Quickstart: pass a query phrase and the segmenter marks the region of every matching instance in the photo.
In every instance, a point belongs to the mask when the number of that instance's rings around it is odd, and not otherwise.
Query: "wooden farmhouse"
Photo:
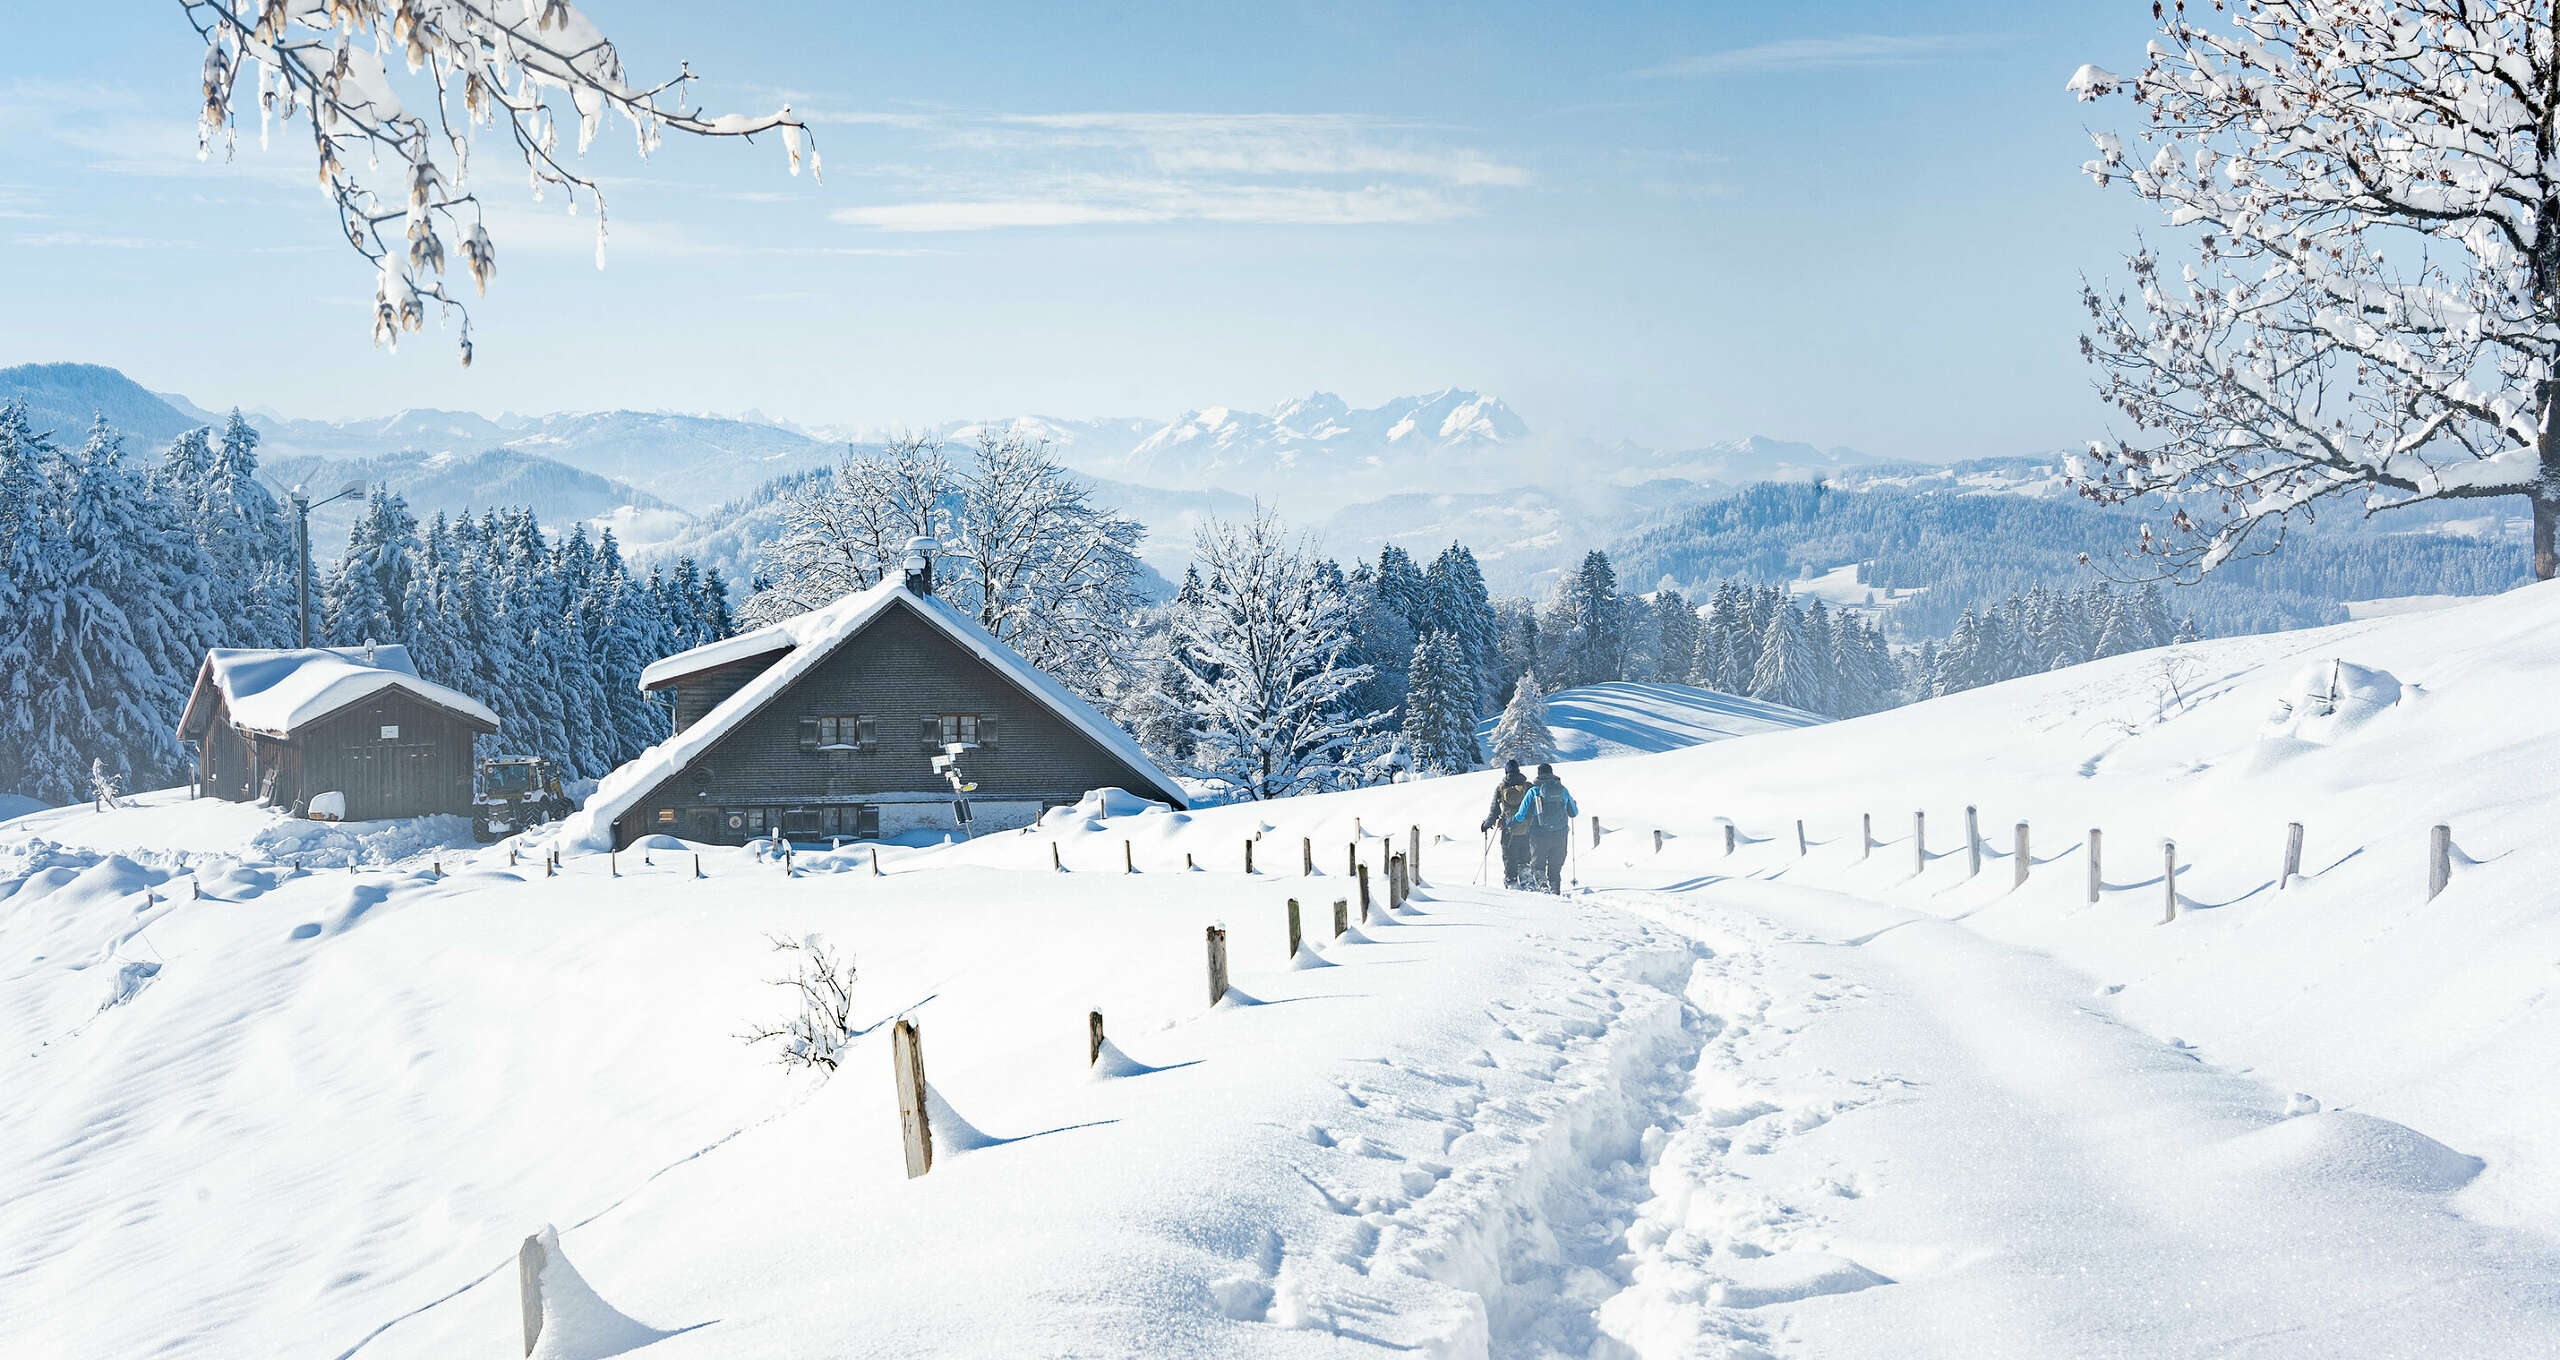
[[[345,819],[366,820],[440,813],[468,814],[473,796],[473,737],[497,731],[497,715],[469,696],[419,678],[404,646],[386,645],[361,648],[215,649],[207,653],[179,723],[178,736],[197,747],[197,793],[237,801],[263,800],[301,812],[317,795],[341,794]]]
[[[762,836],[880,839],[918,831],[985,831],[1023,826],[1094,789],[1113,786],[1178,807],[1186,805],[1177,783],[1153,764],[1128,734],[933,592],[929,541],[914,546],[906,572],[810,613],[656,661],[642,672],[641,689],[672,694],[675,735],[603,781],[583,815],[618,846],[658,833],[700,842],[735,843]],[[934,763],[946,755],[966,791]]]

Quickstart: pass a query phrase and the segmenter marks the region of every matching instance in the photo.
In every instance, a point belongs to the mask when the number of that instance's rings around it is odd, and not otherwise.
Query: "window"
[[[662,808],[657,810],[655,820],[658,825],[671,827],[676,824],[677,817],[676,810],[672,808]]]
[[[877,749],[876,720],[872,715],[824,715],[799,720],[799,745],[804,752],[824,752],[844,753]]]
[[[944,747],[955,743],[990,751],[996,747],[997,720],[994,716],[972,713],[947,713],[925,719],[923,723],[924,746],[931,754],[941,754]]]
[[[399,739],[401,730],[397,724],[386,724],[379,727],[379,739],[386,741],[395,741]]]

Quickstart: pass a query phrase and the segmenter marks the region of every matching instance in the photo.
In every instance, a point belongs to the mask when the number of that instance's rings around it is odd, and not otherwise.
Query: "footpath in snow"
[[[518,1244],[553,1226],[545,1356],[1298,1355],[1590,1356],[2523,1355],[2560,1351],[2560,1105],[2549,1089],[2560,918],[2547,897],[2560,725],[2539,699],[2560,682],[2560,594],[2541,586],[2459,609],[2116,659],[1870,718],[1565,769],[1600,829],[1577,828],[1577,894],[1558,900],[1475,886],[1484,776],[1252,807],[1076,820],[938,850],[850,848],[781,865],[737,849],[571,857],[550,877],[533,853],[352,839],[296,874],[245,828],[162,848],[141,821],[213,815],[159,807],[0,827],[0,1089],[0,1218],[0,1301],[13,1355],[516,1355]],[[859,1034],[832,1079],[781,1070],[731,1036],[780,1007],[768,937],[816,932],[855,958]],[[946,1153],[926,1178],[903,1176],[886,1037],[896,1016],[920,1024]],[[1428,885],[1416,908],[1331,938],[1332,900],[1419,826]],[[1238,994],[1207,1005],[1202,932],[1228,928]],[[2454,827],[2452,884],[2427,898],[2428,828]],[[1098,1074],[1084,1064],[1086,1011],[1103,1010],[1115,1048]],[[2306,825],[2302,878],[2276,882],[2287,822]],[[2176,843],[2178,915],[2164,923],[2163,839]],[[1293,897],[1316,947],[1291,959],[1283,923]],[[2090,828],[2104,832],[2097,902],[2087,900]],[[2027,881],[2010,855],[2016,822],[2031,825]]]

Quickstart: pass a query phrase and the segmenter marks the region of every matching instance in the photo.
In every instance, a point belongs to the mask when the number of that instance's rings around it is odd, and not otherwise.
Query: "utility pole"
[[[305,489],[298,485],[288,492],[289,504],[296,521],[296,545],[298,561],[298,648],[311,648],[310,603],[311,568],[308,519],[311,509],[366,491],[366,483],[359,480],[347,484],[334,494],[318,502],[311,501]]]

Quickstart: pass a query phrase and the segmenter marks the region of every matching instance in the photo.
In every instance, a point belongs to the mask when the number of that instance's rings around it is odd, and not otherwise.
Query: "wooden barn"
[[[619,846],[658,832],[694,841],[736,843],[778,831],[786,837],[880,839],[917,831],[992,830],[1027,825],[1048,808],[1073,803],[1089,790],[1114,786],[1179,807],[1185,803],[1178,784],[1153,764],[1128,734],[933,593],[929,542],[914,546],[908,572],[807,614],[663,659],[644,669],[640,686],[673,697],[675,734],[602,782],[586,813]],[[950,754],[965,791],[933,763]]]
[[[197,746],[197,793],[238,801],[262,800],[301,812],[317,794],[341,793],[349,821],[446,813],[468,814],[473,796],[473,737],[497,731],[497,715],[469,696],[419,678],[404,646],[389,645],[359,648],[215,649],[206,655],[181,718],[177,735]]]

